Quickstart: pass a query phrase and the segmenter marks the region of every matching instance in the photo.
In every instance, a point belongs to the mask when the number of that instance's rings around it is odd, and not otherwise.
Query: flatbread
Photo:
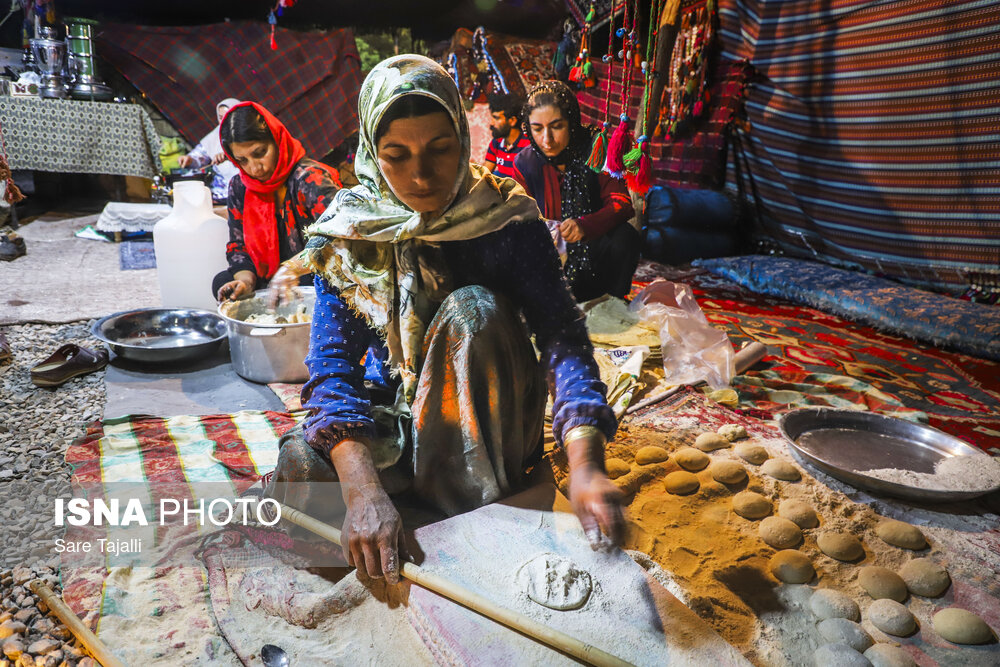
[[[629,310],[626,302],[617,298],[607,298],[586,310],[586,324],[591,342],[618,347],[642,345],[648,346],[652,349],[658,349],[661,343],[658,331],[650,326],[641,322],[637,314]]]

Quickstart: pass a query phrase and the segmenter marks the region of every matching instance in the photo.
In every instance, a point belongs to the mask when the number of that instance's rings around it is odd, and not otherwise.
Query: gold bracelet
[[[598,436],[603,444],[606,440],[604,433],[598,428],[591,425],[581,425],[573,428],[564,434],[563,442],[570,442],[579,439],[585,439],[590,440]]]

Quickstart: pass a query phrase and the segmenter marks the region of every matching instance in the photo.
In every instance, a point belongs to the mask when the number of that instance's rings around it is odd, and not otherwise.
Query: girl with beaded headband
[[[514,161],[514,176],[537,201],[552,230],[566,245],[565,276],[577,301],[585,301],[606,294],[622,298],[629,292],[641,245],[639,232],[628,223],[634,213],[629,195],[622,181],[604,173],[597,174],[589,168],[587,160],[592,130],[582,125],[578,101],[570,87],[560,81],[548,81],[537,85],[528,95],[522,117],[524,132],[533,145],[521,151]]]

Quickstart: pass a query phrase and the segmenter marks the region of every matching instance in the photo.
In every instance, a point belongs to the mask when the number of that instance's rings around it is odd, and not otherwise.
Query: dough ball
[[[745,518],[753,520],[760,519],[770,514],[772,509],[772,502],[760,494],[750,491],[742,491],[733,496],[732,506],[734,511],[739,515]]]
[[[745,469],[739,462],[724,459],[715,461],[711,465],[710,472],[715,481],[725,484],[737,484],[747,479],[747,474]]]
[[[916,621],[913,615],[904,605],[891,599],[879,599],[872,603],[866,611],[867,618],[878,629],[888,634],[901,637],[907,636],[913,633],[917,627]]]
[[[647,465],[666,461],[669,457],[669,452],[664,448],[657,446],[646,446],[638,450],[635,455],[635,462],[640,465]]]
[[[855,622],[860,621],[861,617],[859,606],[856,602],[844,593],[831,589],[822,589],[816,591],[810,598],[809,604],[812,611],[819,619],[844,618]]]
[[[875,600],[887,598],[900,602],[904,602],[908,595],[906,586],[902,579],[895,573],[885,568],[877,566],[866,566],[859,569],[858,581],[862,588]]]
[[[817,536],[817,545],[824,554],[840,561],[853,561],[864,557],[865,553],[861,542],[854,536],[848,533],[831,531],[822,533]]]
[[[630,472],[630,467],[628,463],[621,459],[617,458],[610,458],[605,461],[606,467],[606,471],[610,479],[615,479],[624,475]]]
[[[696,491],[699,487],[699,483],[698,479],[693,473],[685,471],[675,471],[667,475],[664,480],[664,486],[669,493],[680,495],[687,495]]]
[[[874,645],[867,650],[863,654],[871,663],[875,667],[917,667],[917,663],[902,648],[885,643],[880,643]]]
[[[886,520],[879,523],[876,529],[876,534],[884,541],[891,545],[912,550],[920,550],[928,547],[926,539],[922,532],[914,526],[900,521],[892,520]]]
[[[871,667],[871,663],[859,652],[847,645],[842,643],[825,644],[815,651],[813,656],[816,667]]]
[[[525,562],[518,571],[517,577],[518,585],[532,601],[549,608],[559,610],[570,610],[582,607],[587,601],[592,589],[592,583],[589,573],[578,568],[572,561],[551,553],[543,553]]]
[[[934,628],[943,639],[958,644],[983,644],[994,640],[994,634],[991,628],[977,615],[963,609],[951,607],[937,612],[932,619]]]
[[[819,522],[818,516],[814,508],[810,505],[802,501],[791,499],[786,499],[781,502],[778,507],[777,514],[782,517],[788,519],[804,529],[813,528],[817,526]]]
[[[828,642],[845,644],[860,653],[872,646],[874,642],[868,633],[858,623],[842,618],[832,618],[821,621],[818,625],[818,629],[822,637]]]
[[[798,550],[781,550],[770,559],[769,568],[773,576],[782,582],[800,584],[809,582],[815,574],[814,568],[808,558]]]
[[[724,485],[713,480],[699,480],[700,484],[699,491],[700,497],[708,499],[725,497],[727,498],[731,496],[730,490]]]
[[[754,465],[759,465],[765,462],[769,457],[767,450],[762,446],[749,443],[741,443],[734,448],[735,453],[741,458]]]
[[[794,482],[801,480],[801,474],[795,466],[785,461],[777,459],[769,459],[761,465],[761,472],[778,480]]]
[[[950,577],[946,569],[928,559],[915,559],[904,564],[899,573],[911,593],[927,597],[936,597],[942,595],[950,585]]]
[[[759,527],[759,535],[764,542],[775,549],[789,549],[798,545],[802,540],[802,531],[793,521],[777,516],[770,516],[763,519]]]
[[[710,461],[710,457],[703,452],[697,449],[689,447],[685,447],[677,451],[674,456],[676,462],[683,468],[689,471],[695,472],[703,469],[709,465]]]
[[[731,445],[730,441],[716,433],[707,432],[699,435],[695,441],[694,446],[699,449],[706,452],[728,447]]]
[[[748,435],[745,429],[742,425],[734,424],[728,424],[721,427],[717,430],[717,434],[729,441],[732,442],[744,439],[748,437]]]

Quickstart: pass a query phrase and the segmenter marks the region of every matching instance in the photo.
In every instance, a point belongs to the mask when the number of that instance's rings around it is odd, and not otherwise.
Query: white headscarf
[[[218,154],[223,152],[220,133],[221,127],[220,123],[201,139],[200,145],[209,156],[211,158]],[[228,160],[225,160],[212,168],[220,177],[220,182],[228,183],[232,177],[239,173],[239,169]],[[230,108],[241,102],[234,98],[227,98],[218,103],[215,107],[217,116],[219,107],[224,105]]]

